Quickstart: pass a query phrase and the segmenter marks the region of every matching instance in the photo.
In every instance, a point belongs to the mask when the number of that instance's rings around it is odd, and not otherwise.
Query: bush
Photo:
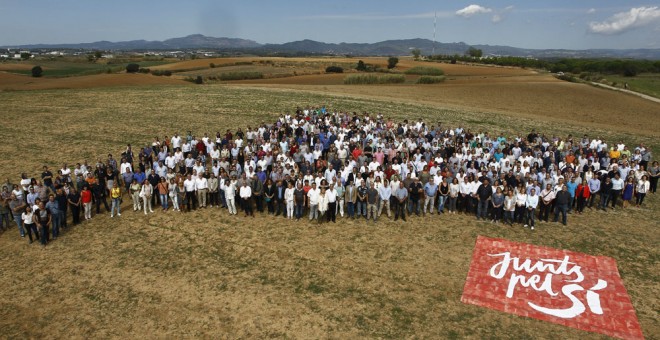
[[[34,66],[31,70],[32,77],[41,77],[43,72],[43,70],[41,66]]]
[[[394,75],[385,75],[363,74],[353,74],[355,75],[350,75],[343,79],[344,84],[354,85],[359,84],[390,84],[401,83],[405,82],[405,76],[400,74]]]
[[[572,82],[577,82],[577,79],[570,75],[565,74],[561,75],[558,75],[557,78],[561,80]]]
[[[140,68],[138,72],[140,73],[147,74],[151,72],[152,71],[148,68]]]
[[[418,75],[433,76],[440,76],[444,75],[444,71],[438,68],[431,67],[417,66],[405,71],[406,74]]]
[[[211,63],[209,64],[210,68],[214,68],[217,66],[213,63]]]
[[[203,77],[199,75],[198,75],[195,80],[195,84],[203,84]]]
[[[150,73],[155,76],[171,76],[172,74],[173,73],[169,70],[155,70]]]
[[[220,74],[219,79],[223,81],[239,80],[254,79],[260,79],[264,78],[263,73],[259,72],[249,71],[244,71],[242,72],[232,72],[224,73]]]
[[[440,83],[445,81],[445,77],[443,76],[428,76],[424,75],[426,76],[422,76],[417,80],[417,84],[431,84]]]
[[[139,64],[133,63],[131,63],[126,66],[126,72],[129,73],[137,73],[140,69],[140,68]]]
[[[338,66],[330,66],[325,69],[326,74],[327,73],[343,73],[343,68]]]
[[[361,60],[359,60],[357,64],[356,69],[358,71],[366,71],[367,69],[367,67],[365,63]]]
[[[399,61],[400,60],[396,57],[392,57],[388,58],[388,63],[387,68],[389,69],[391,69],[395,68]]]

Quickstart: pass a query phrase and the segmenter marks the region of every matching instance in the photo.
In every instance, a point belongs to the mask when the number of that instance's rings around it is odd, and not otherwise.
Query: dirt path
[[[592,85],[605,88],[612,90],[626,93],[634,95],[654,102],[659,103],[660,103],[660,98],[653,97],[645,94],[626,89],[623,89],[604,84],[593,82],[591,82]]]

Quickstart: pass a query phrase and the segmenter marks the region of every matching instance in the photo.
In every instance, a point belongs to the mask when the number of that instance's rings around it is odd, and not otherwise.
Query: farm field
[[[187,214],[157,212],[148,216],[131,211],[126,197],[121,218],[110,218],[106,213],[70,230],[44,249],[21,239],[15,229],[0,235],[0,248],[11,256],[0,262],[0,281],[6,283],[0,293],[0,333],[7,338],[193,337],[278,338],[568,338],[600,339],[604,336],[460,303],[460,299],[477,235],[482,235],[615,258],[645,335],[650,339],[660,334],[658,319],[659,285],[657,215],[660,199],[650,194],[646,208],[604,213],[590,211],[581,216],[569,215],[569,227],[541,223],[535,232],[475,221],[463,215],[412,217],[413,223],[346,221],[320,225],[261,216],[248,220],[214,208]],[[128,142],[137,147],[150,144],[153,138],[192,130],[198,135],[268,122],[299,107],[323,105],[344,111],[379,112],[396,120],[422,118],[430,122],[510,135],[527,133],[532,129],[561,136],[601,135],[633,145],[644,141],[658,155],[659,105],[636,97],[579,84],[567,83],[528,70],[441,64],[448,81],[435,85],[343,86],[343,75],[313,75],[196,86],[180,79],[139,74],[108,74],[62,79],[36,79],[0,71],[0,110],[6,123],[0,126],[0,135],[11,137],[12,143],[0,143],[0,177],[17,181],[19,173],[39,174],[44,163],[53,167],[120,154]],[[207,59],[150,67],[154,69],[189,69],[219,62]],[[405,60],[400,68],[414,67],[415,62]]]

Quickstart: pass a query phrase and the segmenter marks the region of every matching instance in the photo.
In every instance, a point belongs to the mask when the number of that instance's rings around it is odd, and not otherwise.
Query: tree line
[[[529,68],[544,69],[554,73],[561,72],[566,72],[576,74],[586,72],[606,74],[619,74],[625,76],[635,76],[640,73],[660,73],[660,61],[622,59],[580,59],[572,58],[550,59],[537,59],[507,56],[505,57],[491,57],[481,58],[471,55],[473,53],[465,55],[435,55],[427,57],[429,60],[457,62],[476,62],[484,64]]]

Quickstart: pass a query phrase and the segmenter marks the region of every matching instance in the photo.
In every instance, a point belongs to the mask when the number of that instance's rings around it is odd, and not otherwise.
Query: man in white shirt
[[[236,187],[235,177],[233,175],[231,180],[221,180],[221,189],[224,190],[225,201],[230,214],[235,215],[237,214],[236,205],[235,203]]]
[[[336,172],[333,168],[333,164],[329,164],[324,174],[324,176],[327,182],[330,184],[334,183],[334,179],[336,176]]]
[[[317,187],[315,182],[312,182],[312,188],[308,191],[307,195],[308,199],[310,212],[309,217],[309,221],[318,219],[319,216],[318,207],[320,196],[320,191]]]
[[[334,178],[332,183],[329,181],[330,185],[328,190],[326,190],[326,197],[328,201],[328,208],[327,221],[331,221],[336,224],[337,197],[338,194],[335,188]]]
[[[171,139],[171,145],[174,151],[175,150],[181,147],[181,137],[177,134],[179,133],[175,133],[175,134]]]
[[[525,227],[531,226],[531,230],[534,230],[535,218],[535,211],[538,205],[539,201],[539,197],[536,193],[536,189],[532,189],[529,195],[527,195],[526,201],[525,205],[527,210],[527,219],[524,226]]]
[[[249,186],[247,181],[243,181],[243,186],[241,186],[239,193],[239,195],[241,199],[241,203],[246,217],[249,215],[254,216],[253,210],[251,204],[251,198],[252,194],[251,187]]]
[[[191,210],[191,206],[192,204],[192,208],[196,208],[197,204],[197,201],[195,195],[196,189],[196,185],[195,180],[192,179],[190,173],[189,175],[188,173],[187,178],[184,182],[185,194],[185,198],[187,206],[188,211],[190,212]]]
[[[205,208],[207,203],[208,184],[208,180],[203,175],[199,175],[195,182],[196,187],[197,191],[197,196],[200,208]]]
[[[122,175],[126,173],[128,168],[132,173],[132,167],[130,163],[125,159],[122,159],[123,162],[120,165],[120,174]]]

